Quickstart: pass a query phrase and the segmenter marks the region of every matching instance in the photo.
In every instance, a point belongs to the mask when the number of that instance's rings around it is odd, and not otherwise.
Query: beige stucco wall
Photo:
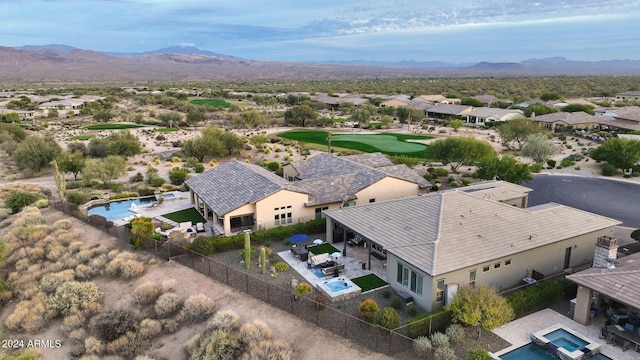
[[[434,290],[435,288],[435,284],[431,284],[432,280],[430,276],[423,272],[418,270],[414,267],[409,265],[392,254],[388,252],[387,257],[387,281],[392,288],[397,291],[404,291],[412,295],[414,300],[414,304],[428,311],[429,307],[431,306],[432,300],[435,296]],[[397,265],[399,262],[408,267],[413,271],[423,276],[423,292],[422,297],[413,292],[410,289],[405,287],[397,281]]]
[[[403,180],[387,176],[379,181],[360,191],[355,194],[357,198],[356,205],[369,203],[370,199],[375,199],[376,202],[419,194],[419,185]]]
[[[291,178],[295,178],[298,174],[298,173],[294,168],[292,164],[288,163],[288,164],[283,165],[282,169],[283,171],[283,178],[286,179]]]
[[[255,212],[255,208],[254,204],[247,204],[240,207],[224,215],[224,231],[226,236],[231,235],[231,230],[230,219],[234,217],[245,215],[254,214]]]
[[[501,200],[500,202],[510,205],[520,208],[525,208],[527,207],[528,199],[528,194],[526,194],[522,197],[520,197],[512,199]]]
[[[256,221],[259,229],[271,228],[275,226],[274,217],[277,214],[283,214],[292,213],[292,224],[300,222],[300,218],[305,218],[309,217],[309,212],[313,213],[313,209],[305,208],[304,203],[308,201],[308,195],[303,193],[296,192],[288,190],[281,190],[261,200],[256,203]],[[279,209],[284,206],[286,209]],[[273,209],[278,208],[278,210]]]

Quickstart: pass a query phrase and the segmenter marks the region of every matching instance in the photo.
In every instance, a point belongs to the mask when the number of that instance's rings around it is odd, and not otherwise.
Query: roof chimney
[[[597,239],[594,255],[593,264],[593,268],[607,268],[612,265],[612,259],[617,259],[617,249],[618,251],[617,239],[609,236],[602,236]]]

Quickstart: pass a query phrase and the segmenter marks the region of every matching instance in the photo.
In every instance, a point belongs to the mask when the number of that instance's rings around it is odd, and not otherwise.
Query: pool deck
[[[355,247],[346,246],[347,256],[342,256],[337,259],[338,263],[345,265],[344,272],[339,275],[351,279],[366,275],[373,273],[386,281],[386,269],[384,265],[386,262],[372,257],[371,264],[371,270],[367,269],[362,270],[362,262],[367,260],[367,249],[362,247]],[[321,278],[317,277],[311,270],[307,268],[307,262],[299,260],[289,250],[278,252],[278,255],[286,262],[311,284],[315,287],[318,282],[334,277],[333,275]],[[344,250],[342,243],[331,244],[340,251]]]
[[[587,326],[580,324],[565,316],[551,309],[545,309],[513,321],[492,331],[513,345],[493,354],[499,356],[531,342],[531,334],[555,324],[560,324],[597,342],[601,345],[601,353],[615,360],[636,360],[640,358],[640,353],[636,352],[631,348],[623,352],[621,348],[613,345],[606,343],[605,339],[599,339],[600,330],[605,318],[601,316],[591,319],[591,323]]]

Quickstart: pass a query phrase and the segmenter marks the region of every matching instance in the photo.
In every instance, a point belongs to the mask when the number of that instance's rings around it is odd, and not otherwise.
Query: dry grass
[[[34,332],[38,331],[45,327],[48,321],[46,301],[46,296],[40,293],[31,300],[23,300],[17,304],[12,314],[11,314],[6,318],[4,323],[7,329],[19,331]]]
[[[137,287],[134,291],[133,296],[134,301],[138,304],[142,305],[146,305],[155,302],[158,297],[162,294],[162,289],[153,282],[145,282]]]
[[[247,346],[251,346],[258,343],[262,341],[271,340],[273,333],[271,329],[264,321],[259,320],[255,320],[252,322],[243,324],[240,328],[239,335],[240,341]]]
[[[178,295],[174,293],[164,293],[157,299],[155,303],[154,308],[156,315],[160,318],[165,318],[170,317],[178,312],[182,307],[183,303],[183,299]]]
[[[104,343],[100,340],[92,336],[85,338],[84,344],[86,353],[90,355],[98,355],[102,354],[105,350],[106,347]]]
[[[67,315],[76,312],[93,312],[99,305],[98,301],[102,295],[95,284],[88,282],[79,282],[74,281],[64,283],[57,288],[55,294],[47,299],[47,307],[54,317],[58,315]]]
[[[216,307],[214,301],[206,295],[200,294],[190,296],[186,299],[179,318],[186,323],[195,323],[203,321],[207,319],[215,313]]]
[[[113,276],[117,276],[126,280],[132,279],[141,275],[144,271],[144,265],[138,260],[136,255],[128,252],[123,252],[115,256],[106,266],[105,270],[108,275]],[[112,252],[110,252],[108,256],[109,258]]]
[[[237,329],[239,325],[240,316],[236,312],[229,310],[222,310],[213,315],[207,324],[207,330],[226,330]]]
[[[138,335],[146,339],[150,339],[156,337],[162,333],[162,325],[160,321],[153,319],[143,319],[140,324],[140,329],[139,327]]]
[[[287,343],[280,341],[262,341],[249,347],[248,351],[244,354],[243,359],[250,360],[276,359],[279,360],[289,360],[293,359],[293,351]]]
[[[40,281],[39,289],[46,294],[51,294],[55,292],[57,288],[61,286],[65,282],[69,282],[74,280],[75,273],[74,270],[70,269],[54,273],[48,273],[43,276]]]
[[[16,227],[25,227],[31,225],[42,225],[46,223],[46,221],[40,210],[36,207],[32,206],[27,206],[18,214],[15,220],[13,225]]]

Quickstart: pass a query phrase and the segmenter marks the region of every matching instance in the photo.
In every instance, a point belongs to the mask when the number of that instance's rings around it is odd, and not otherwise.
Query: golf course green
[[[401,155],[413,157],[424,158],[428,157],[428,145],[414,142],[410,142],[407,140],[429,140],[433,137],[420,135],[388,133],[368,134],[336,133],[331,133],[331,143],[333,147],[345,148],[369,153],[374,152],[381,152],[388,155]],[[328,145],[327,137],[329,133],[325,131],[301,131],[295,130],[278,134],[277,136],[288,139],[304,142],[324,145]]]

